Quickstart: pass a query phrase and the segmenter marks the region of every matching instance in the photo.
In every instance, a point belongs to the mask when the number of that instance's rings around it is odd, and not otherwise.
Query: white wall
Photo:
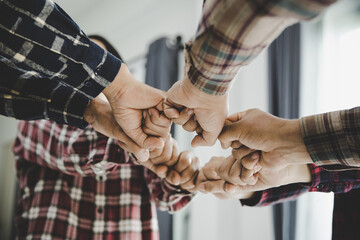
[[[202,239],[213,240],[223,239],[224,240],[243,239],[262,240],[264,239],[269,240],[273,239],[273,230],[272,211],[271,207],[253,208],[241,206],[238,200],[220,200],[210,195],[206,195],[200,194],[190,207],[191,208],[190,223],[190,240]],[[250,108],[259,108],[266,111],[268,107],[267,66],[267,54],[265,51],[249,65],[240,71],[232,88],[230,94],[230,106],[229,113],[243,111]],[[192,149],[201,158],[202,162],[205,162],[215,155],[227,156],[230,153],[221,149],[219,143],[214,147],[205,147]]]

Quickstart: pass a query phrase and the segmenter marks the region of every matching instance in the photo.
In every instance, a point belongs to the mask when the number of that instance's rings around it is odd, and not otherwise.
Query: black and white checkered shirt
[[[86,126],[83,116],[84,111],[90,100],[98,95],[115,77],[121,65],[121,61],[92,42],[81,30],[77,25],[57,4],[50,0],[0,0],[0,114],[26,120],[47,118],[58,122],[80,127]]]

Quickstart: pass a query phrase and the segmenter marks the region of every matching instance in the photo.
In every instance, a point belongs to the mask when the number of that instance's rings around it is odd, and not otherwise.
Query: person
[[[307,192],[335,192],[335,200],[333,212],[332,239],[352,239],[359,234],[359,229],[355,227],[358,223],[360,219],[357,203],[359,199],[360,187],[360,170],[357,169],[344,171],[327,171],[322,167],[314,164],[304,165],[301,164],[293,165],[286,174],[279,174],[276,172],[258,172],[258,180],[255,185],[230,185],[217,174],[219,168],[227,161],[225,157],[213,157],[202,169],[199,174],[198,187],[201,192],[224,196],[228,199],[239,199],[243,206],[259,207],[271,205],[286,201],[292,200]],[[251,154],[242,159],[251,163]],[[227,158],[233,158],[232,155]],[[306,168],[306,174],[303,173]]]
[[[359,131],[360,107],[351,109],[315,115],[293,120],[288,120],[275,117],[258,109],[251,109],[241,113],[236,113],[228,118],[231,123],[225,126],[219,138],[224,148],[232,146],[234,159],[239,159],[240,161],[229,159],[222,169],[219,169],[219,175],[222,176],[231,183],[240,183],[240,179],[243,184],[252,184],[256,183],[256,177],[253,170],[258,161],[263,171],[274,172],[281,172],[288,167],[300,164],[305,164],[314,163],[321,166],[329,171],[334,171],[354,169],[360,165],[360,142],[358,141]],[[248,154],[254,155],[254,161],[243,161],[239,158]],[[227,175],[231,170],[232,172],[231,176]],[[260,154],[255,150],[260,150]]]
[[[203,11],[198,30],[194,39],[186,44],[185,51],[186,61],[185,74],[184,78],[173,86],[168,92],[165,114],[176,123],[183,125],[186,130],[198,132],[192,142],[192,146],[213,145],[222,129],[227,115],[228,93],[235,76],[241,67],[247,64],[272,42],[285,28],[300,21],[312,19],[317,16],[337,0],[285,0],[256,1],[234,0],[226,1],[206,0],[203,6]],[[187,122],[177,121],[178,111],[185,107],[194,109],[194,117]]]
[[[145,125],[144,132],[151,134],[158,133],[159,135],[168,134],[164,140],[164,147],[150,150],[150,160],[140,164],[123,149],[118,147],[124,144],[98,133],[91,125],[81,129],[47,120],[27,121],[20,121],[17,135],[13,148],[16,161],[17,176],[19,180],[20,190],[16,215],[18,239],[159,239],[156,208],[174,213],[188,205],[194,195],[195,178],[200,167],[198,159],[188,151],[179,154],[177,143],[168,133],[171,124],[170,120],[161,115],[155,107],[144,112]],[[121,60],[120,56],[116,51],[105,39],[99,36],[90,36],[93,42],[110,51]],[[104,104],[103,111],[111,111],[109,105]],[[99,98],[106,102],[106,98],[100,94]]]
[[[141,161],[146,161],[149,156],[149,148],[161,147],[164,143],[159,136],[151,136],[144,133],[141,127],[142,110],[157,106],[165,97],[165,93],[142,83],[136,80],[119,58],[109,53],[89,39],[74,21],[55,3],[51,0],[34,0],[28,1],[6,0],[0,2],[0,73],[0,114],[25,120],[48,119],[64,124],[82,128],[86,127],[89,123],[98,131],[108,136],[119,140]],[[101,102],[96,98],[102,92],[109,102]],[[105,104],[110,104],[112,111],[104,112],[101,107]]]

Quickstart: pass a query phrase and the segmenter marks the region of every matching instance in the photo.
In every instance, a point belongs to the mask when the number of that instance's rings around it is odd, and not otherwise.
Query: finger
[[[266,186],[262,183],[263,182],[258,181],[258,177],[259,173],[258,173],[255,175],[256,179],[256,184],[254,185],[234,185],[226,183],[225,186],[225,188],[226,192],[233,193],[250,192],[259,191],[264,190],[270,188]]]
[[[170,136],[165,139],[165,143],[162,149],[160,156],[156,157],[151,159],[151,162],[156,165],[161,164],[163,164],[171,159],[172,155],[173,146],[174,142],[172,141],[174,141]]]
[[[177,186],[180,184],[181,177],[179,173],[174,170],[170,169],[172,170],[169,170],[166,176],[166,180],[170,183]]]
[[[157,148],[153,149],[149,151],[150,153],[149,158],[152,159],[156,158],[160,156],[163,150],[163,148]]]
[[[201,183],[197,188],[199,191],[206,194],[207,193],[225,193],[224,188],[224,184],[226,183],[222,180],[215,180],[211,181],[206,181]]]
[[[241,147],[237,149],[233,149],[232,152],[233,157],[237,159],[241,159],[246,156],[250,154],[251,153],[256,152],[256,151],[245,146],[241,146]]]
[[[165,128],[169,128],[171,125],[172,121],[160,112],[154,108],[150,108],[149,110],[148,108],[148,114],[150,117],[152,123],[158,126],[165,127]]]
[[[171,121],[165,117],[168,121],[168,125],[167,126],[163,126],[157,125],[153,119],[157,119],[158,120],[160,119],[160,115],[157,111],[157,110],[150,109],[150,111],[144,111],[144,124],[143,129],[146,134],[159,137],[164,138],[168,135],[169,135],[171,123]],[[152,112],[153,115],[151,116],[153,116],[151,120],[150,112]],[[155,113],[158,116],[154,116]]]
[[[241,120],[245,113],[246,112],[236,112],[238,113],[231,114],[231,115],[227,117],[227,120],[231,122],[232,123],[236,122],[240,120]]]
[[[197,129],[199,125],[197,121],[195,119],[195,115],[193,115],[191,119],[188,121],[182,126],[184,130],[188,131],[189,132],[193,132]]]
[[[165,99],[164,104],[164,113],[167,117],[171,119],[175,119],[179,117],[180,116],[180,112],[184,107],[180,105],[176,104],[175,103],[170,101],[169,99]]]
[[[194,110],[193,109],[185,108],[180,112],[180,113],[179,117],[175,119],[173,119],[174,123],[182,126],[183,125],[189,121],[193,115],[194,114]]]
[[[242,131],[242,130],[238,121],[229,125],[225,126],[224,127],[220,134],[218,138],[222,144],[222,147],[226,149],[226,148],[230,147],[233,141],[239,141],[239,137]]]
[[[129,138],[124,142],[122,141],[118,141],[118,145],[123,149],[128,152],[133,153],[140,162],[143,162],[149,159],[149,151],[148,149],[144,149],[139,146],[133,141]]]
[[[230,169],[229,176],[233,181],[232,183],[236,185],[244,185],[248,184],[253,185],[256,183],[256,179],[254,176],[255,173],[253,169],[247,169],[243,167],[242,163],[242,159],[237,159],[232,168]],[[245,184],[240,184],[240,183],[244,183]]]
[[[202,146],[210,146],[214,145],[217,139],[218,135],[218,134],[214,132],[210,132],[203,130],[202,134],[200,135],[196,135],[193,139],[191,143],[192,148],[193,147]]]
[[[216,170],[223,162],[225,158],[223,157],[212,157],[209,162],[204,165],[206,166],[203,166],[202,171],[206,179],[213,180],[219,180],[220,178],[216,171]]]
[[[159,165],[157,166],[153,164],[149,159],[148,161],[142,162],[141,165],[147,168],[153,172],[161,178],[165,178],[168,169],[167,167],[163,165]]]
[[[256,183],[257,179],[257,175],[256,173],[260,171],[261,167],[260,162],[259,164],[260,156],[258,152],[254,152],[244,157],[241,161],[242,168],[241,175],[240,177],[242,181],[250,185],[254,185]]]
[[[193,158],[195,158],[195,157],[190,151],[186,151],[181,153],[180,154],[178,161],[174,167],[174,170],[178,172],[179,173],[183,172],[185,169],[189,167]]]
[[[243,145],[238,141],[233,141],[231,145],[231,148],[236,149],[241,147]]]
[[[168,161],[164,162],[164,166],[165,165],[169,167],[173,167],[177,162],[179,158],[179,151],[177,143],[176,145],[176,140],[173,139],[174,142],[172,151],[172,155],[171,157]]]
[[[195,187],[195,183],[194,181],[198,172],[200,168],[200,162],[198,158],[196,157],[193,159],[192,160],[190,166],[188,166],[185,170],[181,172],[181,179],[180,183],[184,188],[185,189],[190,189]]]
[[[258,151],[256,151],[249,154],[245,157],[243,157],[242,162],[242,164],[245,168],[253,170],[258,163],[259,163],[260,157],[260,152]]]
[[[236,185],[245,185],[245,184],[241,179],[240,177],[241,173],[241,166],[239,162],[237,163],[236,159],[231,155],[230,156],[226,158],[222,164],[216,169],[217,173],[222,180],[223,178],[223,180]],[[231,175],[230,172],[233,167],[233,171]]]

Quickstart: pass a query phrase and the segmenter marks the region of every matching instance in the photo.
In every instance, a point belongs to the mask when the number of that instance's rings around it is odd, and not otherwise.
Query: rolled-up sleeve
[[[188,77],[193,85],[205,92],[214,95],[223,95],[227,93],[230,87],[232,81],[241,67],[246,65],[260,53],[264,49],[287,27],[299,21],[311,19],[315,17],[336,0],[274,0],[258,1],[236,0],[206,0],[204,4],[202,17],[195,38],[186,44],[186,70]]]
[[[83,118],[83,114],[88,103],[113,81],[121,66],[121,61],[91,41],[78,26],[57,4],[50,0],[31,0],[27,1],[15,0],[2,0],[0,4],[0,73],[0,114],[25,120],[41,119],[43,118],[83,128],[87,125]]]
[[[326,113],[305,117],[301,119],[301,129],[304,142],[311,157],[315,164],[321,165],[328,170],[348,170],[352,167],[360,167],[360,106],[352,109]]]

